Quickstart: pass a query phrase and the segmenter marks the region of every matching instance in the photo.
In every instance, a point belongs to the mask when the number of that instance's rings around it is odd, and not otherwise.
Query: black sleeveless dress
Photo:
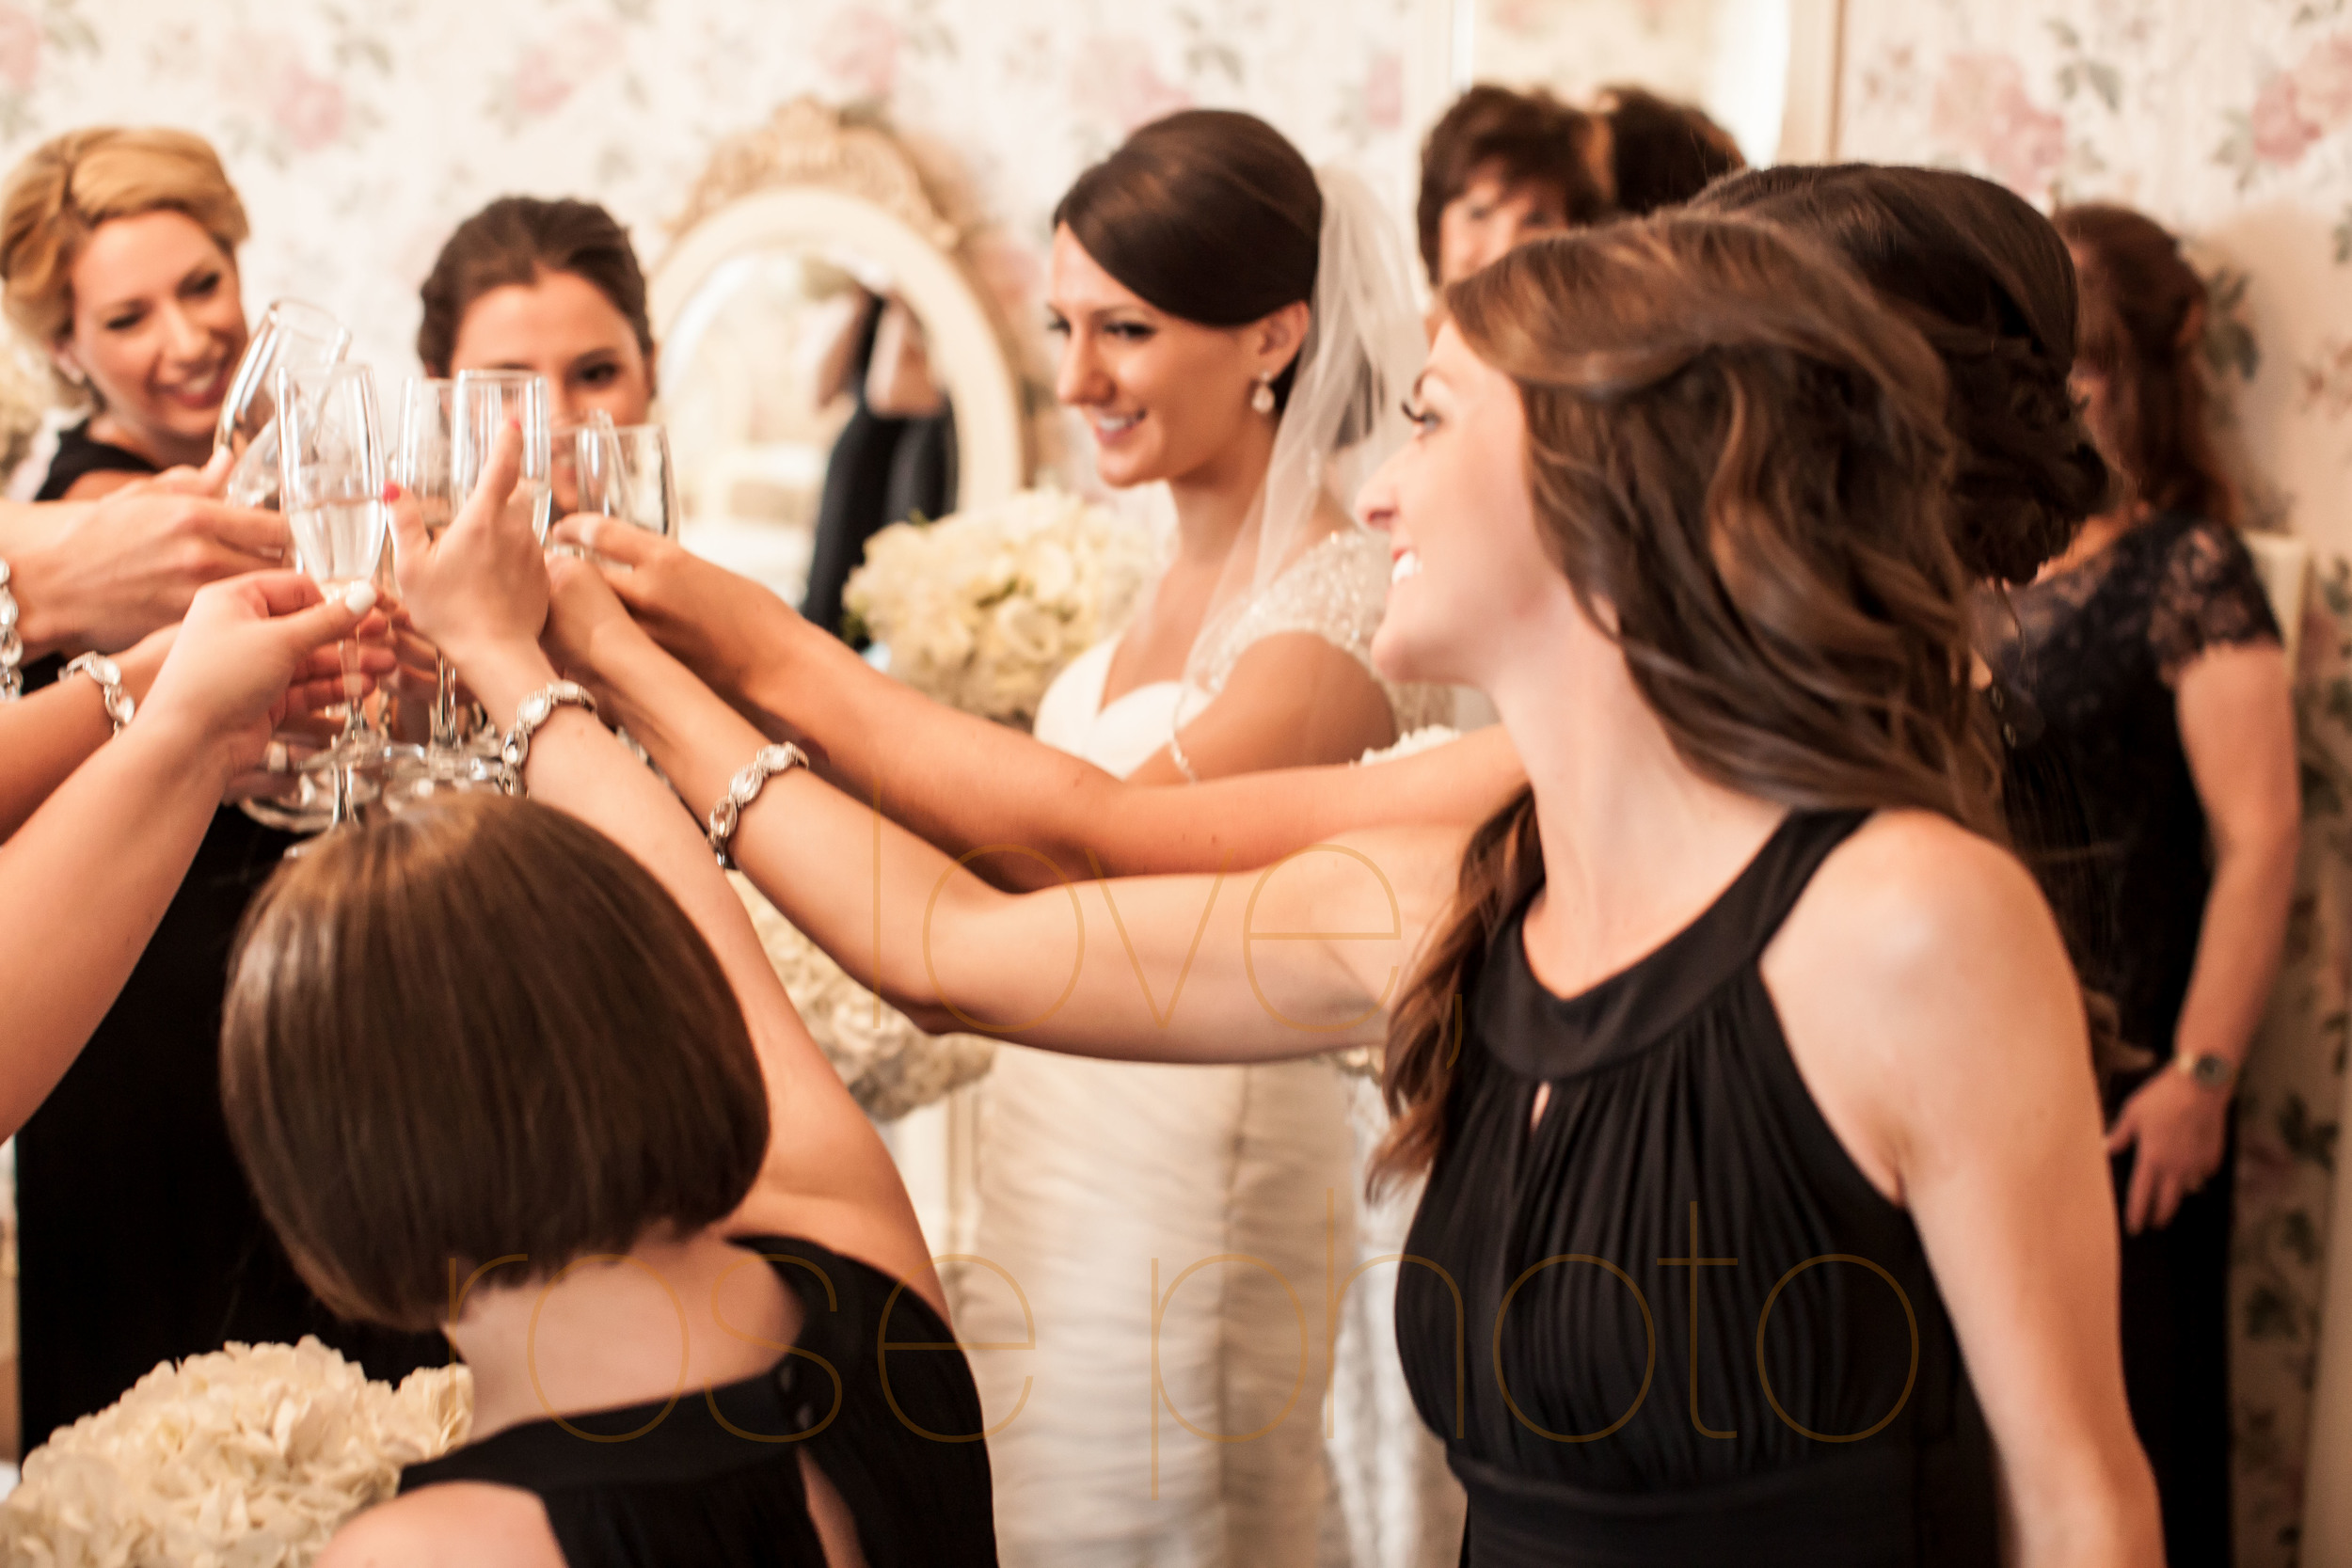
[[[808,1512],[799,1455],[804,1450],[849,1507],[868,1568],[977,1568],[995,1563],[992,1491],[977,1387],[946,1323],[920,1296],[879,1270],[804,1240],[746,1236],[736,1243],[767,1258],[805,1311],[795,1347],[767,1373],[676,1400],[520,1425],[403,1472],[402,1493],[449,1481],[485,1482],[526,1490],[540,1498],[569,1568],[824,1568],[826,1560]]]
[[[230,1146],[219,1093],[219,1018],[234,936],[246,906],[294,840],[225,806],[215,814],[187,874],[115,1003],[63,1078],[17,1134],[22,1433],[27,1447],[44,1442],[56,1428],[109,1405],[160,1361],[215,1351],[227,1341],[292,1342],[312,1333],[382,1380],[451,1358],[441,1336],[405,1334],[341,1321],[304,1286],[262,1216]],[[87,438],[86,426],[66,431],[39,498],[57,499],[76,478],[93,471],[153,472],[135,452]],[[64,660],[55,655],[25,667],[28,689],[54,682]],[[73,918],[72,891],[61,890],[49,919]]]
[[[1695,922],[1645,958],[1572,1000],[1546,992],[1528,968],[1521,937],[1525,902],[1502,923],[1466,988],[1466,1036],[1439,1155],[1410,1234],[1397,1289],[1399,1352],[1422,1418],[1443,1438],[1470,1506],[1463,1561],[1477,1568],[1674,1568],[1677,1565],[1992,1565],[1997,1558],[1991,1444],[1937,1285],[1911,1218],[1869,1185],[1820,1115],[1792,1061],[1757,961],[1819,864],[1866,819],[1859,813],[1791,814],[1740,878]],[[1549,1084],[1542,1122],[1530,1128],[1535,1091]]]

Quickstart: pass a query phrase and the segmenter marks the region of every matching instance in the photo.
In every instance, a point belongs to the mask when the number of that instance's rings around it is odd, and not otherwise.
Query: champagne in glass
[[[552,515],[552,448],[546,378],[530,372],[461,370],[454,382],[453,423],[452,496],[460,504],[473,494],[499,433],[509,420],[518,425],[523,436],[520,472],[507,509],[526,514],[536,537],[544,543]]]
[[[396,440],[390,457],[390,476],[418,506],[426,531],[437,537],[453,519],[456,499],[453,465],[455,420],[455,387],[447,379],[410,377],[404,384]],[[473,752],[468,748],[469,729],[458,700],[455,672],[436,651],[437,681],[422,777],[414,792],[426,795],[440,787],[467,788],[485,782]]]
[[[351,341],[350,332],[324,309],[294,300],[280,299],[266,309],[233,372],[216,421],[215,447],[227,447],[236,455],[225,495],[235,504],[265,506],[275,503],[280,478],[275,414],[278,372],[282,369],[315,370],[341,362]]]
[[[274,387],[280,462],[279,500],[296,546],[298,564],[330,595],[375,578],[388,537],[388,515],[382,498],[385,469],[371,375],[365,366],[339,364],[311,370],[279,369]],[[332,787],[329,831],[351,820],[359,766],[383,755],[383,738],[371,729],[357,686],[355,664],[347,654],[345,729],[326,757]]]

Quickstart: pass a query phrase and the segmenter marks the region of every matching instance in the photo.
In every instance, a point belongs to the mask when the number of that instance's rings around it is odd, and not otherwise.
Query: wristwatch
[[[2229,1087],[2236,1076],[2237,1069],[2226,1056],[2211,1053],[2189,1053],[2184,1052],[2173,1058],[2173,1065],[2201,1088],[2219,1090]]]

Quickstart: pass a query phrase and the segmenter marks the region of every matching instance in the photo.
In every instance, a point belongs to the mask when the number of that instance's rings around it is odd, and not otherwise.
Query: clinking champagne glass
[[[233,373],[216,422],[215,447],[227,447],[236,455],[225,495],[234,504],[266,506],[275,502],[280,479],[275,417],[277,375],[281,369],[316,370],[341,362],[349,346],[352,335],[329,312],[296,300],[279,299],[263,312]]]
[[[390,476],[416,502],[428,533],[437,537],[453,518],[456,501],[453,465],[455,420],[455,385],[448,379],[411,377],[404,384],[397,436],[391,456]],[[454,777],[470,762],[458,709],[455,672],[436,651],[437,687],[431,712],[427,762],[435,776]]]
[[[577,510],[613,517],[663,538],[675,538],[679,515],[673,466],[664,426],[656,423],[612,426],[608,423],[597,430],[582,429],[577,436],[580,498]]]
[[[509,510],[527,508],[534,534],[544,544],[549,525],[552,500],[551,442],[548,392],[545,377],[527,372],[462,370],[455,378],[453,404],[452,495],[461,502],[474,491],[500,431],[512,420],[523,434],[521,466]]]
[[[309,370],[280,368],[274,384],[279,451],[279,501],[294,539],[300,566],[331,596],[358,582],[373,583],[383,556],[388,531],[383,449],[377,424],[372,376],[365,366],[342,364]],[[345,652],[346,713],[343,732],[326,756],[331,784],[329,831],[351,821],[359,766],[382,755],[382,739],[371,730],[359,695],[352,656]]]

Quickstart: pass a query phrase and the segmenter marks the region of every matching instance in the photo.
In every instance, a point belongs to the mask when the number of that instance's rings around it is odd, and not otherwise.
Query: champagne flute
[[[279,452],[279,497],[301,566],[331,596],[358,582],[373,582],[384,554],[388,532],[384,457],[371,374],[364,365],[338,364],[314,369],[279,368],[274,386]],[[347,701],[343,732],[326,755],[331,789],[328,832],[351,821],[359,767],[381,758],[384,740],[369,726],[350,652],[344,658]]]
[[[544,543],[549,525],[552,500],[551,439],[546,378],[529,372],[467,370],[456,374],[453,401],[452,496],[460,503],[473,493],[500,431],[511,420],[518,425],[523,436],[520,472],[508,510],[527,508],[535,537]]]
[[[274,504],[279,483],[279,464],[275,422],[277,373],[280,369],[315,370],[341,362],[351,341],[351,333],[328,312],[299,301],[280,298],[264,310],[233,373],[216,422],[215,447],[228,447],[235,456],[225,497],[234,504],[262,506]]]
[[[607,491],[615,484],[620,459],[613,442],[614,424],[608,412],[594,408],[581,420],[559,424],[553,429],[551,517],[562,517],[588,512],[604,513]],[[551,554],[581,556],[586,553],[573,546],[559,543],[548,546]]]
[[[453,465],[455,415],[454,384],[448,379],[411,377],[404,383],[397,436],[390,462],[391,477],[416,503],[428,534],[437,537],[453,519],[456,504]],[[437,684],[430,718],[430,735],[426,755],[431,774],[450,780],[466,770],[472,760],[460,721],[454,671],[436,650]]]
[[[658,422],[622,426],[605,425],[595,433],[584,429],[578,435],[579,510],[613,517],[666,539],[675,537],[679,514],[673,464],[665,428]]]

